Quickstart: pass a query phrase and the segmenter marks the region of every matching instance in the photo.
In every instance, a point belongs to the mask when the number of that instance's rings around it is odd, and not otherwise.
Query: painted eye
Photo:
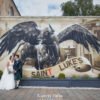
[[[82,68],[78,67],[77,66],[77,70],[80,70]]]
[[[75,70],[79,72],[86,72],[90,70],[91,68],[91,66],[89,65],[84,65],[80,67],[76,67]]]

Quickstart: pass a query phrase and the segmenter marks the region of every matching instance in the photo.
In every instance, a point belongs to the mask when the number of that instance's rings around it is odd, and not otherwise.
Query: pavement
[[[10,91],[4,90],[0,90],[0,100],[100,100],[100,88],[75,88],[71,87],[73,88],[59,87],[32,87],[34,86],[30,87],[21,87],[23,86],[19,87],[19,89],[9,90]]]

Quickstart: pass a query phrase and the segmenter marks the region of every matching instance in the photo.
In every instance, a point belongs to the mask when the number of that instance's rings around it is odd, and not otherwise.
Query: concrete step
[[[23,79],[22,81],[21,79],[20,86],[42,86],[57,87],[95,87],[100,88],[100,80],[98,79],[87,79],[89,80],[85,79],[87,80],[83,79],[85,80],[81,79],[63,79],[65,80],[57,79]]]

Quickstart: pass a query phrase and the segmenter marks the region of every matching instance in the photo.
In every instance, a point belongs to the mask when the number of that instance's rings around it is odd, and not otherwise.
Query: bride
[[[6,66],[0,81],[0,89],[4,90],[8,90],[16,88],[15,87],[14,74],[13,66],[14,62],[14,57],[12,56],[11,55],[7,64],[7,66]]]

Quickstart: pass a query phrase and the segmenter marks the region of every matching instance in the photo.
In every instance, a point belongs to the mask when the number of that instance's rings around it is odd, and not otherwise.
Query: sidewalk
[[[80,88],[63,88],[65,87],[61,88],[57,87],[56,88],[52,87],[48,88],[50,87],[29,87],[31,88],[20,87],[19,89],[13,90],[8,91],[0,90],[0,100],[100,100],[100,87],[99,89],[97,88],[82,88],[84,89]]]

